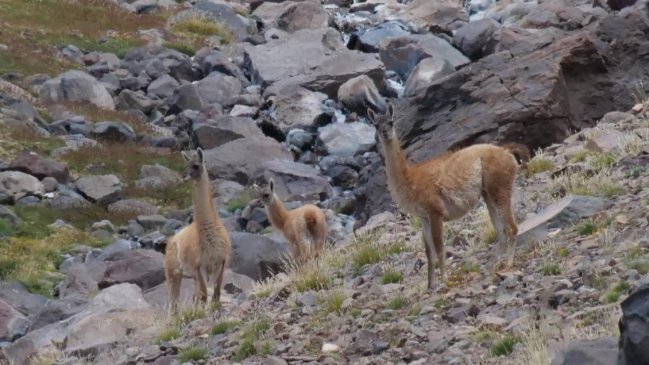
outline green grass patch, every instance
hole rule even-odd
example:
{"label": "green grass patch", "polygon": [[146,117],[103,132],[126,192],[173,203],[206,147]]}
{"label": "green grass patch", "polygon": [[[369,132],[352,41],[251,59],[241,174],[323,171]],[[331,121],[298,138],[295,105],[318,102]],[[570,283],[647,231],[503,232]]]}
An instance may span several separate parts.
{"label": "green grass patch", "polygon": [[179,359],[181,363],[185,363],[191,361],[196,361],[203,360],[207,358],[208,352],[206,348],[200,347],[192,346],[180,352]]}
{"label": "green grass patch", "polygon": [[381,278],[381,283],[384,284],[398,283],[402,281],[403,281],[403,276],[402,272],[394,270],[395,269],[389,269],[385,270]]}
{"label": "green grass patch", "polygon": [[15,228],[13,226],[8,220],[0,218],[0,237],[8,237],[13,236],[16,232]]}
{"label": "green grass patch", "polygon": [[542,267],[542,269],[543,275],[547,276],[551,276],[560,274],[561,270],[560,266],[556,263],[545,263]]}
{"label": "green grass patch", "polygon": [[186,42],[180,41],[168,41],[163,44],[164,47],[178,51],[189,56],[194,56],[197,50],[196,46],[193,45]]}
{"label": "green grass patch", "polygon": [[609,292],[605,294],[604,298],[604,302],[608,304],[617,302],[621,294],[627,294],[631,288],[630,284],[626,280],[622,280],[612,287]]}
{"label": "green grass patch", "polygon": [[332,282],[331,277],[326,274],[318,268],[314,268],[311,270],[305,271],[296,278],[293,282],[296,290],[300,292],[305,292],[311,290],[317,291],[322,290],[328,289],[332,286]]}
{"label": "green grass patch", "polygon": [[190,18],[182,20],[174,24],[171,28],[172,32],[179,33],[188,38],[196,40],[212,36],[218,36],[223,44],[229,44],[232,40],[232,33],[223,25],[217,22],[212,21],[208,19],[195,17],[197,18]]}
{"label": "green grass patch", "polygon": [[387,309],[396,310],[402,309],[408,305],[408,299],[402,295],[397,295],[396,297],[387,302],[385,306]]}
{"label": "green grass patch", "polygon": [[593,222],[591,221],[587,221],[580,225],[578,231],[579,235],[586,236],[594,234],[597,230],[598,229],[597,225]]}
{"label": "green grass patch", "polygon": [[337,291],[323,293],[320,299],[322,311],[326,314],[333,313],[342,314],[343,310],[342,311],[342,306],[346,298],[345,294],[344,293]]}
{"label": "green grass patch", "polygon": [[649,273],[649,260],[647,260],[643,250],[641,247],[635,247],[628,249],[624,256],[623,261],[629,269],[634,269],[642,275]]}
{"label": "green grass patch", "polygon": [[612,167],[615,164],[616,160],[614,153],[606,152],[608,153],[601,153],[593,154],[589,163],[594,170],[599,171]]}
{"label": "green grass patch", "polygon": [[592,154],[591,150],[583,149],[575,153],[575,154],[569,161],[569,163],[573,163],[584,162],[588,156]]}
{"label": "green grass patch", "polygon": [[360,273],[364,267],[381,261],[385,258],[389,256],[404,252],[408,249],[403,242],[393,242],[383,245],[376,242],[377,238],[375,234],[369,234],[358,239],[354,246],[354,250],[352,254],[352,267],[356,273]]}
{"label": "green grass patch", "polygon": [[506,356],[511,354],[513,350],[514,345],[522,341],[520,339],[518,336],[506,336],[496,341],[490,346],[489,350],[490,354],[495,357],[502,356]]}
{"label": "green grass patch", "polygon": [[262,318],[249,323],[243,330],[241,336],[241,341],[234,357],[235,361],[241,361],[262,351],[264,346],[263,345],[257,346],[256,342],[269,330],[271,325],[269,319]]}
{"label": "green grass patch", "polygon": [[51,297],[54,287],[63,279],[64,275],[57,271],[62,261],[62,254],[68,252],[77,244],[84,244],[92,246],[102,246],[101,242],[84,232],[74,229],[58,229],[50,231],[46,237],[33,238],[34,237],[10,237],[7,244],[0,244],[0,281],[17,281],[23,284],[31,292]]}
{"label": "green grass patch", "polygon": [[180,337],[181,333],[179,329],[177,328],[167,328],[158,334],[158,335],[155,340],[155,344],[160,344],[171,341]]}
{"label": "green grass patch", "polygon": [[181,327],[187,324],[196,320],[202,319],[206,317],[206,312],[204,308],[200,307],[189,307],[182,310],[173,317],[172,322],[175,326]]}
{"label": "green grass patch", "polygon": [[248,189],[243,189],[238,195],[232,199],[225,203],[225,208],[228,212],[233,213],[240,209],[242,209],[247,206],[249,202],[255,198],[255,194],[252,190]]}
{"label": "green grass patch", "polygon": [[214,325],[211,330],[211,334],[214,336],[215,335],[222,334],[227,332],[231,329],[235,328],[239,325],[240,321],[221,321]]}
{"label": "green grass patch", "polygon": [[553,161],[545,157],[539,156],[537,155],[529,161],[526,166],[525,173],[526,177],[529,177],[538,173],[554,170],[555,167]]}

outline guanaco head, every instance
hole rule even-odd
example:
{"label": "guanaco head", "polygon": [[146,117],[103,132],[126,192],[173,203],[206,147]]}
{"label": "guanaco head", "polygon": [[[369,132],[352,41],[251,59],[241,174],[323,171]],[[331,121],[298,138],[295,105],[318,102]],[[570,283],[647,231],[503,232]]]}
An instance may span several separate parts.
{"label": "guanaco head", "polygon": [[184,151],[181,153],[186,163],[183,173],[183,180],[186,181],[193,180],[197,180],[201,178],[203,173],[206,173],[204,162],[204,156],[202,148],[199,147],[194,155],[190,156]]}
{"label": "guanaco head", "polygon": [[259,200],[262,204],[266,205],[270,205],[275,198],[274,183],[273,179],[271,177],[268,184],[268,185],[262,189],[259,195]]}
{"label": "guanaco head", "polygon": [[379,134],[382,139],[389,139],[394,138],[395,134],[394,129],[394,113],[393,106],[390,102],[387,107],[387,112],[384,114],[378,114],[374,112],[371,108],[368,108],[367,113],[369,119],[374,125],[377,129]]}

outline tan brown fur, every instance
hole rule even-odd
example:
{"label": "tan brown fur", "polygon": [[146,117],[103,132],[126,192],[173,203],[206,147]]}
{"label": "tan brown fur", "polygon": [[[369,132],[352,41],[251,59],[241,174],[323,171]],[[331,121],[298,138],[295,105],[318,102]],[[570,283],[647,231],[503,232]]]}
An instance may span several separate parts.
{"label": "tan brown fur", "polygon": [[405,154],[395,133],[393,119],[393,106],[389,105],[386,115],[379,115],[368,109],[370,120],[377,126],[385,160],[388,187],[392,197],[401,209],[420,218],[422,222],[424,243],[428,262],[428,289],[433,288],[433,270],[432,253],[434,247],[439,262],[441,279],[445,281],[445,257],[442,232],[444,222],[460,218],[477,205],[481,197],[485,200],[493,224],[499,238],[498,249],[495,255],[494,269],[500,258],[505,245],[507,247],[508,265],[512,266],[517,230],[511,207],[511,200],[513,185],[519,166],[509,149],[490,144],[477,144],[456,151],[446,152],[424,162],[413,164],[407,162]]}
{"label": "tan brown fur", "polygon": [[276,194],[274,190],[274,180],[271,178],[268,185],[261,193],[258,201],[265,206],[270,221],[272,226],[280,230],[289,243],[289,247],[293,258],[297,264],[301,264],[311,259],[317,259],[322,253],[325,246],[328,228],[325,214],[320,208],[312,204],[307,204],[292,210],[287,210],[281,200]]}
{"label": "tan brown fur", "polygon": [[204,304],[207,300],[207,290],[206,283],[215,275],[214,285],[213,302],[219,302],[224,274],[231,252],[231,242],[227,231],[220,220],[212,199],[211,184],[204,163],[202,150],[198,148],[196,156],[190,158],[183,152],[186,163],[184,179],[192,181],[193,195],[194,219],[192,223],[179,231],[168,241],[165,258],[165,271],[171,309],[175,312],[177,308],[177,302],[183,277],[188,276],[194,279],[196,286],[195,300]]}

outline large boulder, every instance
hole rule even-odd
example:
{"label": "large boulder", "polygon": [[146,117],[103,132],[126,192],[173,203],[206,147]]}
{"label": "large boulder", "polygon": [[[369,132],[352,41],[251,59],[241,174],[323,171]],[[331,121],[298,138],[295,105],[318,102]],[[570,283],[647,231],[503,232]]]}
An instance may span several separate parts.
{"label": "large boulder", "polygon": [[616,364],[617,354],[617,344],[615,339],[610,337],[598,338],[600,339],[575,341],[569,344],[567,348],[556,355],[552,360],[551,365],[611,365]]}
{"label": "large boulder", "polygon": [[331,19],[329,15],[319,2],[311,1],[285,1],[281,2],[265,2],[253,11],[252,15],[260,19],[265,29],[278,28],[290,32],[294,32],[303,29],[316,29],[325,28],[331,23]]}
{"label": "large boulder", "polygon": [[242,87],[241,83],[237,78],[223,74],[219,72],[213,72],[197,83],[198,90],[202,100],[208,104],[215,103],[225,106],[229,106],[233,105],[237,97],[242,91]]}
{"label": "large boulder", "polygon": [[122,192],[122,184],[118,177],[114,175],[99,175],[95,176],[85,176],[78,179],[75,184],[79,192],[90,201],[102,205],[108,205],[117,201],[120,199]]}
{"label": "large boulder", "polygon": [[464,25],[455,32],[453,38],[454,45],[465,55],[472,60],[476,60],[482,57],[484,53],[484,49],[491,35],[499,28],[499,24],[494,19],[486,18],[474,22],[470,22]]}
{"label": "large boulder", "polygon": [[199,146],[204,149],[209,149],[217,147],[240,138],[257,137],[262,137],[263,133],[251,118],[241,117],[222,116],[215,119],[206,121],[205,123],[195,123],[193,126],[193,138],[197,146]]}
{"label": "large boulder", "polygon": [[222,25],[231,32],[234,41],[242,41],[257,32],[256,22],[251,18],[238,14],[231,5],[224,2],[217,2],[206,0],[198,0],[193,6],[189,13],[197,13],[202,14]]}
{"label": "large boulder", "polygon": [[74,70],[70,70],[58,76],[43,83],[40,89],[40,97],[43,102],[48,103],[75,102],[89,102],[101,108],[115,110],[115,104],[112,97],[104,85],[98,81],[92,76],[82,71]]}
{"label": "large boulder", "polygon": [[280,85],[300,85],[310,90],[322,92],[334,99],[340,85],[351,78],[364,74],[369,77],[382,89],[384,85],[384,65],[373,55],[347,49],[341,42],[339,33],[332,28],[312,30],[308,29],[297,31],[291,34],[281,35],[261,45],[253,46],[246,46],[244,57],[244,63],[254,83],[259,83],[265,86],[276,83]]}
{"label": "large boulder", "polygon": [[29,321],[25,316],[2,299],[0,299],[0,341],[12,341],[22,336],[26,333],[29,326]]}
{"label": "large boulder", "polygon": [[353,122],[351,123],[332,123],[319,129],[319,138],[324,145],[328,153],[340,157],[351,157],[368,151],[376,145],[376,129],[371,125],[361,122]]}
{"label": "large boulder", "polygon": [[179,173],[164,166],[157,164],[155,165],[143,165],[140,169],[140,178],[134,183],[138,188],[143,189],[149,188],[154,189],[158,189],[176,186],[182,182],[182,178]]}
{"label": "large boulder", "polygon": [[250,179],[257,170],[264,162],[276,159],[292,159],[292,155],[287,149],[272,138],[259,136],[237,139],[212,149],[206,150],[205,155],[206,166],[211,178],[218,178],[235,181],[243,185],[247,185]]}
{"label": "large boulder", "polygon": [[394,71],[405,81],[413,68],[424,58],[433,57],[442,59],[447,61],[455,68],[468,64],[470,60],[445,40],[432,34],[415,34],[406,36],[387,38],[380,42],[379,56],[387,69]]}
{"label": "large boulder", "polygon": [[371,108],[376,111],[382,112],[385,111],[387,106],[385,100],[380,94],[376,86],[372,80],[365,75],[362,75],[351,79],[342,84],[339,89],[337,95],[338,99],[344,106],[350,110],[365,116],[367,108]]}
{"label": "large boulder", "polygon": [[30,293],[22,284],[15,282],[2,282],[0,285],[0,299],[21,313],[25,316],[30,317],[36,315],[44,307],[48,299],[40,295]]}
{"label": "large boulder", "polygon": [[422,0],[414,0],[405,7],[402,12],[402,17],[419,29],[438,31],[449,33],[462,25],[469,20],[468,15],[463,7],[461,2],[454,0],[440,0],[436,1]]}
{"label": "large boulder", "polygon": [[292,161],[276,159],[264,163],[260,166],[252,181],[259,184],[265,184],[272,178],[275,182],[275,189],[283,201],[302,200],[323,200],[331,196],[332,192],[331,187],[325,178],[320,174],[318,170],[308,165]]}
{"label": "large boulder", "polygon": [[9,165],[9,169],[14,170],[21,171],[36,177],[42,180],[47,177],[52,177],[61,183],[66,183],[70,176],[68,167],[64,164],[60,162],[46,159],[34,152],[26,150],[23,150]]}
{"label": "large boulder", "polygon": [[484,58],[444,78],[436,80],[415,97],[400,100],[395,107],[397,132],[412,161],[420,161],[438,154],[448,149],[475,143],[520,139],[532,150],[566,138],[572,129],[578,129],[599,118],[616,105],[610,93],[606,92],[612,83],[606,79],[606,66],[595,45],[586,35],[577,34],[534,52],[514,58],[509,52],[501,52]]}
{"label": "large boulder", "polygon": [[149,289],[165,281],[164,264],[164,255],[156,251],[141,249],[134,249],[136,250],[120,251],[105,258],[107,265],[102,278],[98,282],[99,289],[122,283],[132,283],[137,285],[143,290]]}
{"label": "large boulder", "polygon": [[353,228],[359,228],[372,216],[385,212],[395,212],[395,206],[390,194],[387,189],[387,181],[384,163],[377,154],[369,159],[368,163],[359,173],[358,187],[353,191],[355,199],[354,212],[354,217],[356,221]]}
{"label": "large boulder", "polygon": [[45,192],[44,185],[34,176],[18,171],[5,171],[0,173],[0,203],[13,203],[26,196],[34,196],[41,197]]}
{"label": "large boulder", "polygon": [[265,236],[241,232],[231,232],[232,250],[230,265],[231,270],[235,272],[249,277],[255,280],[263,280],[272,276],[281,271],[284,263],[289,254],[287,243],[280,234]]}
{"label": "large boulder", "polygon": [[324,108],[323,103],[327,98],[325,94],[311,91],[297,85],[287,85],[277,90],[277,93],[269,98],[272,101],[271,110],[265,123],[271,123],[273,128],[279,130],[282,134],[286,134],[292,129],[299,128],[314,131],[319,126],[329,123],[332,119],[332,113]]}
{"label": "large boulder", "polygon": [[620,336],[619,341],[619,352],[618,365],[639,365],[649,363],[649,285],[645,284],[634,291],[621,303],[622,312],[622,316],[619,321]]}
{"label": "large boulder", "polygon": [[436,80],[442,78],[455,72],[454,68],[447,60],[435,57],[430,57],[421,60],[410,74],[404,86],[403,96],[408,97],[415,96]]}
{"label": "large boulder", "polygon": [[96,139],[111,142],[121,142],[134,141],[136,137],[135,131],[129,124],[122,122],[102,121],[94,124],[94,127],[90,133],[91,136]]}
{"label": "large boulder", "polygon": [[[28,330],[31,332],[66,319],[82,311],[87,307],[89,300],[87,297],[80,295],[70,295],[60,299],[50,300],[34,318]],[[93,294],[97,293],[97,289],[91,293]]]}
{"label": "large boulder", "polygon": [[366,52],[378,52],[381,40],[390,37],[406,36],[410,34],[405,26],[399,22],[395,21],[388,21],[375,27],[368,29],[361,29],[351,34],[347,45],[350,49],[354,49]]}

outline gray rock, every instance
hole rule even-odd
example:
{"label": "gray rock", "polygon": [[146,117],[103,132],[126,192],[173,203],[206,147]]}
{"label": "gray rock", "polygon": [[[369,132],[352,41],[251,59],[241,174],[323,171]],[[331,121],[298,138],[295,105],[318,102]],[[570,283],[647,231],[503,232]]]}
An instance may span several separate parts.
{"label": "gray rock", "polygon": [[306,1],[292,3],[279,17],[276,22],[278,28],[286,31],[290,33],[303,29],[319,29],[324,28],[331,24],[332,20],[328,12],[324,9],[320,3],[307,1]]}
{"label": "gray rock", "polygon": [[480,58],[484,55],[484,49],[489,39],[492,35],[500,26],[498,22],[490,18],[486,18],[473,22],[469,22],[458,29],[453,36],[453,43],[462,53],[472,60],[476,60]]}
{"label": "gray rock", "polygon": [[29,320],[22,314],[7,303],[2,299],[0,299],[0,341],[13,341],[22,336],[26,333],[29,326]]}
{"label": "gray rock", "polygon": [[231,270],[237,273],[248,276],[254,280],[263,280],[272,276],[276,273],[282,271],[283,263],[289,253],[286,241],[280,235],[264,236],[241,232],[231,232],[232,250],[230,265]]}
{"label": "gray rock", "polygon": [[121,283],[132,283],[138,285],[142,290],[146,290],[165,282],[164,265],[164,255],[153,250],[137,249],[116,252],[106,257],[105,261],[107,265],[102,278],[98,282],[98,287],[101,289]]}
{"label": "gray rock", "polygon": [[324,200],[332,195],[332,188],[324,177],[320,174],[318,170],[310,166],[288,160],[275,159],[262,163],[251,181],[260,184],[266,184],[272,177],[275,182],[275,189],[277,193],[284,201],[301,200]]}
{"label": "gray rock", "polygon": [[179,87],[178,92],[175,99],[172,104],[179,110],[201,110],[205,106],[206,102],[202,98],[200,94],[196,85],[192,84],[184,84]]}
{"label": "gray rock", "polygon": [[362,75],[351,79],[342,84],[339,89],[337,95],[338,101],[342,103],[348,109],[361,115],[365,115],[367,108],[371,108],[376,111],[383,112],[385,111],[387,107],[385,99],[380,94],[373,81],[365,75]]}
{"label": "gray rock", "polygon": [[118,239],[103,249],[101,255],[98,256],[96,260],[99,261],[105,261],[108,257],[123,251],[127,251],[135,249],[140,248],[140,244],[138,242],[124,239]]}
{"label": "gray rock", "polygon": [[405,84],[403,96],[408,97],[414,96],[424,90],[431,83],[436,80],[456,72],[452,65],[446,60],[435,57],[430,57],[421,60],[410,74]]}
{"label": "gray rock", "polygon": [[422,30],[426,29],[438,29],[442,32],[449,32],[456,29],[469,20],[466,12],[461,3],[453,0],[442,0],[433,2],[426,0],[413,0],[404,8],[402,17],[405,21],[410,22],[418,29]]}
{"label": "gray rock", "polygon": [[117,103],[116,107],[120,110],[130,110],[132,109],[141,111],[146,114],[150,113],[156,105],[156,103],[145,95],[143,91],[132,91],[127,89],[123,89],[120,93],[117,98]]}
{"label": "gray rock", "polygon": [[53,198],[48,198],[44,199],[45,204],[49,207],[55,209],[63,209],[82,208],[91,206],[91,204],[81,195],[75,191],[69,188],[65,185],[59,185],[58,190]]}
{"label": "gray rock", "polygon": [[94,77],[82,71],[75,70],[71,70],[61,74],[58,76],[43,83],[40,90],[40,97],[43,102],[48,103],[73,102],[89,102],[99,107],[111,110],[115,110],[115,104],[110,94],[102,83],[98,82]]}
{"label": "gray rock", "polygon": [[434,35],[430,34],[422,35],[416,34],[413,35],[383,39],[380,44],[379,56],[388,70],[392,70],[399,74],[402,80],[406,80],[410,74],[412,70],[422,59],[430,57],[436,57],[447,61],[455,68],[468,64],[470,60],[445,40]]}
{"label": "gray rock", "polygon": [[42,296],[30,293],[22,284],[15,282],[2,282],[0,285],[0,300],[3,300],[7,304],[27,317],[35,316],[45,305],[48,299]]}
{"label": "gray rock", "polygon": [[123,199],[125,200],[120,200],[111,204],[109,204],[107,208],[109,212],[114,213],[118,213],[127,214],[135,216],[140,215],[148,215],[157,213],[157,208],[151,204],[147,202],[141,200],[135,199]]}
{"label": "gray rock", "polygon": [[154,230],[160,228],[166,224],[167,220],[164,216],[160,215],[141,215],[137,217],[137,222],[146,230]]}
{"label": "gray rock", "polygon": [[216,103],[225,106],[233,106],[235,99],[243,90],[241,83],[237,78],[223,74],[219,72],[212,72],[212,73],[197,83],[197,88],[202,100],[207,104]]}
{"label": "gray rock", "polygon": [[216,148],[210,149],[205,151],[206,166],[211,177],[235,181],[246,186],[251,177],[264,162],[276,159],[292,159],[291,154],[280,144],[273,139],[266,137],[249,137],[235,140],[224,144]]}
{"label": "gray rock", "polygon": [[[33,320],[29,328],[30,332],[37,330],[52,324],[69,318],[85,309],[89,300],[84,296],[76,294],[74,295],[69,295],[61,299],[57,299],[49,301]],[[95,288],[95,293],[97,292]]]}
{"label": "gray rock", "polygon": [[376,144],[376,130],[373,126],[360,122],[354,122],[350,123],[333,123],[325,126],[318,129],[319,134],[319,138],[323,143],[328,153],[340,157],[349,157],[366,152],[373,148]]}
{"label": "gray rock", "polygon": [[273,112],[270,116],[274,127],[284,134],[295,128],[299,128],[314,131],[317,126],[329,123],[332,119],[332,111],[325,110],[322,103],[328,98],[324,94],[311,91],[296,85],[289,85],[278,90],[273,100]]}
{"label": "gray rock", "polygon": [[204,14],[223,25],[232,33],[235,41],[242,41],[251,35],[255,34],[257,29],[256,24],[252,19],[242,16],[236,13],[231,6],[224,3],[218,3],[205,0],[199,0],[193,7],[193,11],[197,11]]}
{"label": "gray rock", "polygon": [[559,228],[565,228],[584,218],[590,217],[601,211],[607,209],[613,203],[608,200],[601,198],[589,196],[569,195],[552,204],[537,214],[530,218],[519,224],[517,242],[518,246],[524,246],[530,243],[542,241],[550,232]]}
{"label": "gray rock", "polygon": [[58,188],[58,182],[55,178],[51,177],[46,177],[41,181],[43,184],[46,193],[48,193],[55,192]]}
{"label": "gray rock", "polygon": [[[314,30],[301,30],[293,33],[289,36],[272,39],[265,44],[254,46],[247,46],[244,55],[244,64],[250,74],[254,83],[269,84],[277,83],[277,87],[284,85],[300,85],[310,90],[324,93],[333,99],[340,85],[351,78],[364,74],[371,78],[381,89],[384,85],[384,65],[372,55],[350,50],[341,44],[339,33],[331,28]],[[293,57],[299,53],[300,57]]]}
{"label": "gray rock", "polygon": [[122,192],[122,185],[120,180],[114,175],[102,175],[98,176],[85,176],[78,179],[75,184],[80,193],[90,201],[102,205],[108,205],[117,201],[120,199]]}
{"label": "gray rock", "polygon": [[377,53],[379,50],[379,45],[382,40],[389,37],[394,37],[405,36],[410,34],[405,26],[399,22],[395,21],[388,21],[375,27],[365,30],[360,30],[353,33],[352,34],[348,43],[348,47],[365,52],[372,52]]}
{"label": "gray rock", "polygon": [[159,98],[164,99],[172,96],[176,92],[180,85],[175,79],[167,74],[163,74],[151,82],[151,84],[147,88],[147,92],[150,96]]}
{"label": "gray rock", "polygon": [[566,349],[558,353],[552,360],[551,365],[607,365],[616,364],[617,354],[618,354],[617,345],[617,341],[613,338],[606,337],[593,340],[583,340],[570,343]]}
{"label": "gray rock", "polygon": [[11,170],[21,171],[42,180],[47,177],[53,177],[59,182],[63,183],[67,182],[70,176],[68,167],[64,164],[60,162],[46,159],[34,152],[28,150],[24,150],[16,156],[9,165],[8,169]]}
{"label": "gray rock", "polygon": [[[620,332],[618,365],[639,365],[649,363],[649,300],[649,285],[646,284],[636,289],[621,303],[622,317],[619,321],[619,328]],[[607,348],[612,348],[610,344]],[[613,363],[612,360],[607,363]]]}
{"label": "gray rock", "polygon": [[34,196],[41,197],[45,192],[43,184],[35,177],[20,171],[4,171],[0,173],[0,203],[13,203],[27,196]]}
{"label": "gray rock", "polygon": [[240,138],[253,137],[262,138],[263,134],[252,119],[244,117],[240,117],[222,116],[204,123],[196,123],[193,127],[193,138],[197,145],[205,149],[209,149],[217,147]]}
{"label": "gray rock", "polygon": [[164,166],[157,164],[155,165],[143,165],[140,170],[140,178],[135,183],[136,187],[143,189],[158,189],[176,186],[182,182],[182,178],[179,173]]}
{"label": "gray rock", "polygon": [[129,124],[122,122],[116,122],[104,121],[102,122],[95,123],[94,129],[91,131],[90,135],[94,138],[101,140],[113,142],[117,142],[134,141],[136,136],[134,129]]}

